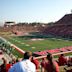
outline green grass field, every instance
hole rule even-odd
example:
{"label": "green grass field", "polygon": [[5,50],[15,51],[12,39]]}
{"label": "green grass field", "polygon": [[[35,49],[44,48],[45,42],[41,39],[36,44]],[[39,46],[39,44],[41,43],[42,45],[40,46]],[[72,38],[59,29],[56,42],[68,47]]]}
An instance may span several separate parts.
{"label": "green grass field", "polygon": [[72,41],[59,39],[53,38],[46,38],[42,40],[36,40],[34,41],[29,38],[30,39],[26,39],[23,37],[9,37],[11,38],[7,38],[7,40],[14,44],[25,51],[30,51],[34,52],[37,51],[41,51],[50,49],[59,48],[67,46],[72,46]]}

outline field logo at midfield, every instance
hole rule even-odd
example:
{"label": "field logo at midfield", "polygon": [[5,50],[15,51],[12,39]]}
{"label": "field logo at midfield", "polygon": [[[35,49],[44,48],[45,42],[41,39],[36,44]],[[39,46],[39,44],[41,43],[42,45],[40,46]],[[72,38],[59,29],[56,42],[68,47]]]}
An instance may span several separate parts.
{"label": "field logo at midfield", "polygon": [[30,40],[33,40],[31,41],[43,40],[45,39],[38,38],[34,38]]}

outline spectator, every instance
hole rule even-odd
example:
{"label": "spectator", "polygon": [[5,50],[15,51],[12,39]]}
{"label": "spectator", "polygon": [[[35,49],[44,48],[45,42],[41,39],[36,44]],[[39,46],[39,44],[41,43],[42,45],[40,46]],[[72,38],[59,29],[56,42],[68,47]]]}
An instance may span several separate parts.
{"label": "spectator", "polygon": [[42,72],[44,72],[45,71],[46,59],[47,58],[42,58],[41,64]]}
{"label": "spectator", "polygon": [[31,62],[33,62],[35,65],[36,67],[36,69],[37,71],[40,65],[39,61],[36,59],[35,60],[33,56]]}
{"label": "spectator", "polygon": [[59,62],[60,67],[61,66],[67,64],[67,60],[64,55],[65,54],[61,54],[58,60]]}
{"label": "spectator", "polygon": [[72,56],[71,58],[71,63],[72,61]]}
{"label": "spectator", "polygon": [[24,57],[22,61],[18,62],[17,63],[13,65],[14,66],[10,68],[9,71],[10,72],[36,72],[36,70],[35,66],[31,61],[32,56],[32,52],[28,52],[30,51],[26,52],[25,51]]}
{"label": "spectator", "polygon": [[6,72],[8,72],[8,71],[12,65],[12,62],[8,62],[10,63],[6,64]]}
{"label": "spectator", "polygon": [[59,72],[59,67],[56,61],[54,61],[52,56],[49,52],[47,56],[48,61],[45,66],[45,68],[46,72]]}
{"label": "spectator", "polygon": [[2,58],[3,62],[3,63],[0,67],[0,72],[6,72],[6,66],[7,62],[5,58]]}
{"label": "spectator", "polygon": [[72,57],[69,57],[68,62],[67,60],[67,65],[70,66],[72,66]]}
{"label": "spectator", "polygon": [[12,65],[16,63],[16,59],[14,57],[12,60]]}

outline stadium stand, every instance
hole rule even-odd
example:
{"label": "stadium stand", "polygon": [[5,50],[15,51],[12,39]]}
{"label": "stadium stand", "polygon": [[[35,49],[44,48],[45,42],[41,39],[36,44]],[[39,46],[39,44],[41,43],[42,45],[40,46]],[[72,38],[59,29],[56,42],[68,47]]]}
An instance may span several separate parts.
{"label": "stadium stand", "polygon": [[67,38],[72,38],[72,14],[67,14],[59,20],[53,24],[42,30],[44,31],[41,33],[47,34],[45,35],[50,34],[55,36],[59,36]]}
{"label": "stadium stand", "polygon": [[67,14],[63,16],[59,21],[55,22],[55,24],[64,24],[62,25],[66,24],[64,25],[68,24],[70,25],[71,23],[72,25],[72,14]]}

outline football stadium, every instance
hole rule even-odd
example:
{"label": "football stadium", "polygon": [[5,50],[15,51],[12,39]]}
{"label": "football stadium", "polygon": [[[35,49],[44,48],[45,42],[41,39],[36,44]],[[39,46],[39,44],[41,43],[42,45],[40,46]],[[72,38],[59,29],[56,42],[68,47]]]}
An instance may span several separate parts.
{"label": "football stadium", "polygon": [[70,63],[72,67],[72,14],[67,14],[65,15],[59,20],[53,23],[46,23],[48,24],[44,23],[46,24],[42,23],[17,23],[17,24],[14,22],[5,22],[4,26],[2,27],[0,27],[0,50],[1,50],[7,54],[11,56],[11,55],[15,57],[16,58],[22,58],[24,53],[27,51],[31,51],[32,52],[34,57],[39,60],[40,60],[45,57],[46,57],[48,53],[50,53],[55,56],[53,57],[57,59],[60,54],[65,54],[65,56],[70,57],[71,57],[71,63]]}

